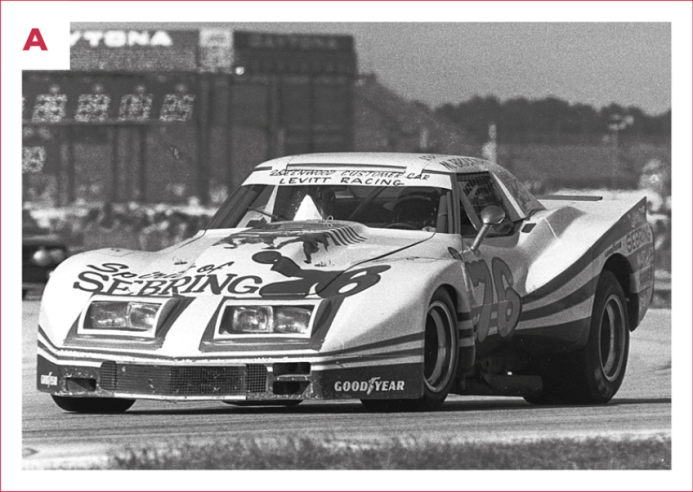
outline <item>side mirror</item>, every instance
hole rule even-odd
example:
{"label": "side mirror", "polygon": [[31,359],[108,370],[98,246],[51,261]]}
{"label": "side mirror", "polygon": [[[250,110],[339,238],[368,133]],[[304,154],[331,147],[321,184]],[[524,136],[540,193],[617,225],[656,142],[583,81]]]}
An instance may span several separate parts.
{"label": "side mirror", "polygon": [[496,226],[502,223],[505,218],[505,212],[499,207],[495,205],[491,205],[484,208],[481,212],[480,217],[482,222],[482,226],[477,235],[470,249],[472,252],[476,253],[479,247],[490,231],[492,227]]}

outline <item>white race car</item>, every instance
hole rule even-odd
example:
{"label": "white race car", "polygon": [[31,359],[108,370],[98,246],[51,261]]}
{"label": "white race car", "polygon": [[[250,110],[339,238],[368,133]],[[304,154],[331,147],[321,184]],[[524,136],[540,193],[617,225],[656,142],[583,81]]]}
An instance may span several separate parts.
{"label": "white race car", "polygon": [[104,249],[73,256],[56,268],[45,290],[39,320],[37,386],[65,410],[81,412],[118,412],[127,410],[136,399],[211,400],[241,404],[293,404],[312,399],[359,399],[370,410],[431,410],[440,406],[448,394],[518,395],[533,403],[606,403],[615,395],[625,375],[630,335],[644,317],[653,293],[653,237],[646,219],[646,200],[627,203],[590,197],[535,198],[509,172],[491,162],[469,157],[410,154],[342,153],[283,157],[259,165],[220,209],[207,230],[175,246],[156,252]]}

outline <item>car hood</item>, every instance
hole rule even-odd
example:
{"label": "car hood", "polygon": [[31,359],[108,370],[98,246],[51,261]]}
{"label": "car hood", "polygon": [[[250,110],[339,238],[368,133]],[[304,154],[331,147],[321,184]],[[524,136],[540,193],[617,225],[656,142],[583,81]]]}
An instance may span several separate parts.
{"label": "car hood", "polygon": [[[263,284],[299,278],[335,278],[346,270],[366,262],[383,258],[429,240],[436,233],[421,231],[410,231],[390,229],[372,229],[357,223],[338,221],[274,222],[253,228],[208,230],[204,234],[185,243],[158,253],[153,260],[137,268],[139,279],[164,279],[189,277],[197,275],[216,276],[219,283],[225,281],[229,275],[255,277]],[[329,281],[317,282],[316,293],[328,285]]]}

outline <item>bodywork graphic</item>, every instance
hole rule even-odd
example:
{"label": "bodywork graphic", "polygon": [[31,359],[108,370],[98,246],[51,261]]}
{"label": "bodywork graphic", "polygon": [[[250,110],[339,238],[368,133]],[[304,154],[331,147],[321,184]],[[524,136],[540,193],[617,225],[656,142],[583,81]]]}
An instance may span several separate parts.
{"label": "bodywork graphic", "polygon": [[221,240],[218,244],[224,244],[227,249],[235,249],[244,244],[265,244],[266,248],[276,250],[293,243],[302,244],[305,257],[304,263],[312,263],[312,254],[318,252],[322,246],[326,252],[331,244],[335,246],[346,246],[367,240],[352,227],[348,225],[334,226],[330,221],[324,223],[313,224],[310,229],[281,226],[274,224],[264,224],[249,231],[244,231],[233,234]]}

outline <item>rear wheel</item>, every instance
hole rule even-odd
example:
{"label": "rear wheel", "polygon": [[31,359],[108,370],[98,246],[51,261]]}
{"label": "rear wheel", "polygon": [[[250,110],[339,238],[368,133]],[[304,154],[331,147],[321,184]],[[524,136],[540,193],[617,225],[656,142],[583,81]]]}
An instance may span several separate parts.
{"label": "rear wheel", "polygon": [[629,349],[629,327],[628,312],[624,293],[620,284],[612,272],[604,271],[600,276],[597,287],[591,319],[588,341],[585,347],[573,353],[554,356],[555,360],[548,363],[543,372],[544,389],[541,394],[526,396],[527,401],[534,404],[603,404],[609,402],[619,389],[625,374]]}
{"label": "rear wheel", "polygon": [[55,403],[62,409],[68,411],[82,413],[121,413],[126,411],[135,403],[135,399],[105,398],[85,398],[67,397],[51,395]]}
{"label": "rear wheel", "polygon": [[458,334],[456,324],[455,309],[449,294],[440,287],[434,294],[429,304],[426,315],[424,328],[423,397],[416,399],[382,400],[373,400],[367,399],[361,400],[364,406],[370,411],[430,411],[439,408],[446,398],[453,384],[458,362]]}

